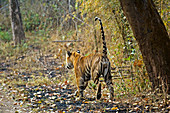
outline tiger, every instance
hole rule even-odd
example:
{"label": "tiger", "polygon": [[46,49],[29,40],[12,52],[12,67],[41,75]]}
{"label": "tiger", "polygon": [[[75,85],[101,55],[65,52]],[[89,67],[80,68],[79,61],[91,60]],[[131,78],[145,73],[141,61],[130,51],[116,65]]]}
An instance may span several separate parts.
{"label": "tiger", "polygon": [[113,99],[114,95],[114,91],[113,86],[111,72],[111,64],[107,56],[107,49],[106,45],[104,32],[102,22],[100,18],[96,17],[95,20],[95,21],[99,20],[101,28],[101,34],[103,42],[103,52],[101,53],[97,53],[97,52],[90,54],[87,56],[82,56],[80,53],[80,51],[77,51],[73,52],[67,51],[66,56],[66,68],[71,69],[75,68],[74,69],[76,80],[77,88],[77,92],[76,90],[75,95],[81,97],[79,98],[84,98],[83,96],[83,92],[86,88],[89,80],[93,80],[96,85],[98,85],[97,94],[97,99],[100,99],[101,97],[101,83],[99,80],[100,77],[104,77],[104,82],[105,82],[110,93],[110,99]]}

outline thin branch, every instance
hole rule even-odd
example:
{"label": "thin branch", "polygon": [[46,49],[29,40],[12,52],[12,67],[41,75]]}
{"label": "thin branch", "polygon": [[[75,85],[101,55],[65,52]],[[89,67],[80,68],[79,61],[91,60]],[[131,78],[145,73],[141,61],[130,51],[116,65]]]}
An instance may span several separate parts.
{"label": "thin branch", "polygon": [[70,11],[69,13],[65,7],[63,7],[63,5],[59,2],[58,2],[61,7],[66,11],[66,13],[70,15],[79,21],[85,24],[85,25],[89,25],[87,26],[92,27],[90,25],[84,22],[84,21],[70,13]]}
{"label": "thin branch", "polygon": [[7,4],[1,8],[0,7],[0,11],[7,7],[7,9],[9,4]]}
{"label": "thin branch", "polygon": [[54,42],[81,42],[81,40],[59,40],[57,41],[51,41]]}

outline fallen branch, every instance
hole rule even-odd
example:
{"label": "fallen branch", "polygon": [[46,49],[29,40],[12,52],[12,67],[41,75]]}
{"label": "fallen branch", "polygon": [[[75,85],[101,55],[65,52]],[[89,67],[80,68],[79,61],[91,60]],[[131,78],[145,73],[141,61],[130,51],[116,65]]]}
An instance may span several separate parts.
{"label": "fallen branch", "polygon": [[57,41],[51,41],[54,42],[81,42],[81,40],[59,40]]}

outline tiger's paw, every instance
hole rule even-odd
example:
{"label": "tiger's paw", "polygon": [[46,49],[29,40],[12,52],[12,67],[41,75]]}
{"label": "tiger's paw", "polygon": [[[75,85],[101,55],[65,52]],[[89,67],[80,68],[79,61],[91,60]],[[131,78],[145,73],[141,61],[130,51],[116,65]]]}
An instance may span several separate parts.
{"label": "tiger's paw", "polygon": [[78,90],[77,89],[74,94],[74,96],[80,97],[79,96]]}
{"label": "tiger's paw", "polygon": [[74,100],[79,101],[83,101],[87,99],[84,97],[78,96],[80,97],[78,97]]}

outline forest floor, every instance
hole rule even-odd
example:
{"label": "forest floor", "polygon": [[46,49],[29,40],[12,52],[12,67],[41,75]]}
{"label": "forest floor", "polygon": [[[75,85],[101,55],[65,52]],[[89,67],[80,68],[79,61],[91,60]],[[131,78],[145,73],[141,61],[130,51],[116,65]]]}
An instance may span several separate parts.
{"label": "forest floor", "polygon": [[[109,100],[108,95],[108,91],[103,82],[102,85],[102,98],[99,100],[95,100],[96,92],[95,88],[87,87],[84,93],[86,100],[80,100],[73,95],[76,90],[75,79],[74,75],[73,70],[69,70],[65,69],[64,65],[63,48],[63,44],[56,44],[52,45],[46,44],[29,44],[27,49],[19,50],[15,47],[8,51],[12,52],[17,55],[3,55],[2,54],[0,62],[0,113],[16,112],[60,112],[58,113],[67,112],[117,112],[121,113],[128,112],[168,112],[170,110],[170,106],[164,104],[161,95],[154,96],[149,92],[146,93],[142,92],[137,94],[131,95],[122,93],[115,91],[115,100],[113,101]],[[114,80],[115,83],[119,80]],[[93,84],[92,80],[89,82]]]}
{"label": "forest floor", "polygon": [[17,111],[22,111],[20,110],[24,111],[24,108],[22,108],[18,105],[15,105],[14,100],[3,91],[2,90],[1,88],[0,93],[0,113],[13,113]]}

